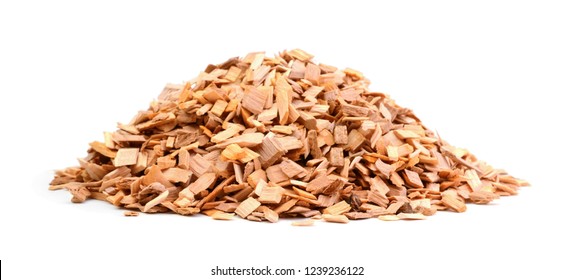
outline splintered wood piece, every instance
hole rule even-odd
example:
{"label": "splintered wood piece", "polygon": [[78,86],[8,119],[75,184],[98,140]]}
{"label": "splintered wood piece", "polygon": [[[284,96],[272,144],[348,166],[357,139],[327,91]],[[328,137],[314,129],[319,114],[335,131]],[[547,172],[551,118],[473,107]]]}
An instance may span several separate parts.
{"label": "splintered wood piece", "polygon": [[289,178],[282,170],[280,165],[275,165],[268,167],[265,171],[266,175],[270,182],[277,183],[283,182],[289,180]]}
{"label": "splintered wood piece", "polygon": [[399,130],[394,130],[395,135],[400,139],[421,138],[420,137],[422,136],[411,130],[397,129]]}
{"label": "splintered wood piece", "polygon": [[345,201],[341,201],[323,210],[323,213],[326,214],[338,215],[343,214],[350,211],[351,210],[351,206]]}
{"label": "splintered wood piece", "polygon": [[276,212],[266,207],[263,208],[264,217],[266,220],[272,223],[274,223],[278,222],[279,218],[279,216]]}
{"label": "splintered wood piece", "polygon": [[309,182],[306,187],[306,191],[311,193],[316,194],[321,192],[331,185],[334,182],[325,175],[316,178]]}
{"label": "splintered wood piece", "polygon": [[349,220],[345,215],[335,214],[323,214],[322,217],[325,221],[329,222],[338,223],[348,223],[349,221]]}
{"label": "splintered wood piece", "polygon": [[478,204],[487,204],[491,202],[492,200],[500,198],[498,197],[500,196],[496,194],[491,192],[485,191],[475,191],[471,193],[470,193],[469,197],[472,202]]}
{"label": "splintered wood piece", "polygon": [[166,200],[169,194],[169,192],[170,191],[166,190],[163,192],[158,196],[147,203],[145,205],[143,212],[147,212],[153,207],[161,203]]}
{"label": "splintered wood piece", "polygon": [[441,202],[447,207],[452,210],[456,212],[462,212],[466,211],[466,207],[465,203],[462,199],[458,197],[457,193],[453,191],[447,191],[442,193],[442,195]]}
{"label": "splintered wood piece", "polygon": [[295,162],[291,160],[287,159],[284,159],[279,166],[280,166],[282,172],[290,178],[297,177],[299,177],[307,175],[307,170]]}
{"label": "splintered wood piece", "polygon": [[282,157],[285,153],[284,149],[273,133],[269,133],[262,139],[262,143],[260,147],[256,152],[260,155],[259,159],[263,168],[267,168],[268,166],[272,165]]}
{"label": "splintered wood piece", "polygon": [[348,136],[348,142],[347,147],[352,151],[356,151],[366,140],[366,139],[359,131],[354,129],[353,131],[352,129]]}
{"label": "splintered wood piece", "polygon": [[228,146],[221,152],[221,156],[226,160],[238,160],[243,158],[248,155],[247,154],[245,150],[238,145],[236,144],[232,144]]}
{"label": "splintered wood piece", "polygon": [[261,205],[261,203],[255,199],[251,197],[250,197],[245,200],[239,204],[239,205],[235,211],[236,214],[243,218],[245,218],[251,214],[256,209]]}
{"label": "splintered wood piece", "polygon": [[137,159],[139,154],[139,149],[137,148],[123,148],[119,149],[114,159],[114,166],[118,167],[123,166],[134,165],[137,163]]}
{"label": "splintered wood piece", "polygon": [[344,159],[343,148],[337,147],[332,147],[329,153],[329,160],[331,165],[333,166],[340,167],[344,166]]}
{"label": "splintered wood piece", "polygon": [[225,147],[232,144],[236,144],[242,147],[254,147],[262,143],[265,134],[256,132],[254,133],[245,133],[241,135],[225,140],[217,145],[211,147],[218,148],[220,148]]}
{"label": "splintered wood piece", "polygon": [[344,125],[336,125],[334,129],[334,140],[336,144],[340,144],[344,145],[348,144],[348,140],[347,127]]}
{"label": "splintered wood piece", "polygon": [[283,76],[279,76],[276,80],[275,90],[276,102],[278,110],[279,118],[279,124],[283,125],[287,124],[288,120],[289,112],[289,104],[291,103],[291,99],[292,89],[288,82],[287,82]]}
{"label": "splintered wood piece", "polygon": [[241,130],[241,126],[237,125],[228,125],[226,129],[222,131],[211,137],[211,141],[215,143],[219,143],[238,134]]}
{"label": "splintered wood piece", "polygon": [[116,152],[113,151],[103,143],[96,141],[94,141],[89,144],[92,149],[101,154],[109,158],[115,158],[116,156]]}
{"label": "splintered wood piece", "polygon": [[164,171],[163,172],[164,175],[170,182],[175,183],[185,183],[189,180],[192,175],[192,171],[179,168],[170,168]]}
{"label": "splintered wood piece", "polygon": [[426,216],[420,213],[398,213],[396,217],[402,220],[423,220],[427,218]]}
{"label": "splintered wood piece", "polygon": [[267,100],[267,93],[260,91],[254,87],[249,87],[245,93],[242,102],[242,107],[248,110],[254,114],[260,114],[263,110],[265,104]]}
{"label": "splintered wood piece", "polygon": [[272,204],[276,204],[280,203],[284,192],[284,189],[281,187],[263,187],[260,194],[258,199],[261,203]]}
{"label": "splintered wood piece", "polygon": [[465,174],[466,180],[469,185],[474,192],[479,191],[482,189],[482,184],[480,179],[478,175],[475,170],[471,169],[467,170],[466,169]]}
{"label": "splintered wood piece", "polygon": [[290,224],[293,226],[313,226],[314,224],[314,220],[308,219],[304,219],[306,220],[295,221]]}
{"label": "splintered wood piece", "polygon": [[418,173],[405,169],[403,175],[404,178],[406,183],[410,186],[416,188],[423,188],[424,186],[418,174]]}
{"label": "splintered wood piece", "polygon": [[318,135],[316,130],[309,130],[308,133],[307,138],[307,142],[309,146],[309,151],[312,157],[316,159],[322,158],[323,154],[320,148],[319,149],[318,138],[317,140]]}
{"label": "splintered wood piece", "polygon": [[288,50],[287,54],[292,57],[301,61],[306,62],[312,59],[314,56],[300,49],[294,49],[289,51]]}
{"label": "splintered wood piece", "polygon": [[187,187],[190,191],[196,195],[200,193],[202,191],[206,190],[210,188],[215,184],[216,178],[216,174],[214,173],[205,173]]}
{"label": "splintered wood piece", "polygon": [[358,117],[368,117],[370,112],[369,108],[364,107],[347,104],[343,104],[341,107],[343,114],[345,114],[349,116]]}
{"label": "splintered wood piece", "polygon": [[380,215],[382,216],[378,216],[378,220],[379,219],[383,221],[397,221],[401,219],[401,218],[396,215]]}
{"label": "splintered wood piece", "polygon": [[212,219],[217,220],[233,220],[233,219],[235,215],[234,213],[228,213],[220,211],[217,211],[210,215],[210,216]]}

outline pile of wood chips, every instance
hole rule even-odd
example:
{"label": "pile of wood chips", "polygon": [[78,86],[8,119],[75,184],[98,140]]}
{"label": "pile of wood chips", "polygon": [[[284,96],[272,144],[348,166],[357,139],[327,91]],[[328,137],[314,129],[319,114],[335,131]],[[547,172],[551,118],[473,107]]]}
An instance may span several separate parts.
{"label": "pile of wood chips", "polygon": [[[171,212],[186,215],[202,213],[220,220],[232,219],[236,215],[247,220],[277,222],[280,217],[304,217],[345,223],[352,219],[378,218],[382,220],[423,219],[441,209],[464,213],[467,203],[485,204],[502,196],[516,194],[519,187],[528,184],[480,161],[466,150],[450,146],[421,124],[420,120],[409,110],[396,105],[386,94],[371,91],[367,88],[369,83],[360,72],[348,68],[343,70],[327,65],[314,63],[311,55],[296,48],[273,57],[265,57],[264,53],[251,53],[243,58],[232,58],[218,65],[210,65],[196,78],[182,85],[168,84],[147,111],[140,111],[129,124],[119,124],[116,132],[104,134],[104,142],[91,142],[87,157],[79,160],[79,167],[70,167],[56,172],[49,189],[66,189],[73,195],[72,202],[82,202],[89,198],[103,200],[126,209],[125,216],[136,216],[139,211],[148,213]],[[293,223],[297,225],[311,225],[312,219]]]}

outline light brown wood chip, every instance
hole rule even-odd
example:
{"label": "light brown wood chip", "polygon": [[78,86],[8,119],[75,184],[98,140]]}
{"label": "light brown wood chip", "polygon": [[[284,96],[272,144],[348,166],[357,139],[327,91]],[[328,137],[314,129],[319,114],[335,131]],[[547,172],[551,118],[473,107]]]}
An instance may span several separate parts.
{"label": "light brown wood chip", "polygon": [[296,221],[292,222],[291,225],[294,226],[310,226],[314,225],[314,220],[308,219],[304,219],[306,220]]}
{"label": "light brown wood chip", "polygon": [[258,207],[262,204],[261,203],[253,198],[251,197],[250,197],[248,198],[242,202],[240,204],[235,211],[236,214],[243,218],[245,218],[250,214]]}
{"label": "light brown wood chip", "polygon": [[344,215],[343,215],[324,214],[322,216],[324,220],[328,222],[339,223],[348,223],[349,221],[349,219]]}
{"label": "light brown wood chip", "polygon": [[131,211],[124,211],[124,216],[133,217],[139,216],[139,212]]}

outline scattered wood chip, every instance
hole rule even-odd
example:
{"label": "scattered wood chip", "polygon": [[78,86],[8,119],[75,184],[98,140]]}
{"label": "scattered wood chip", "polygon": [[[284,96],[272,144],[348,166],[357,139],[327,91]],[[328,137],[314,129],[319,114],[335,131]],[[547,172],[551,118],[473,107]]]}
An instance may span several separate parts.
{"label": "scattered wood chip", "polygon": [[328,222],[339,223],[348,223],[349,221],[349,219],[344,215],[325,214],[322,215],[322,216],[324,220]]}
{"label": "scattered wood chip", "polygon": [[292,222],[291,225],[294,226],[310,226],[314,225],[314,220],[308,219],[304,219],[306,220],[296,221]]}

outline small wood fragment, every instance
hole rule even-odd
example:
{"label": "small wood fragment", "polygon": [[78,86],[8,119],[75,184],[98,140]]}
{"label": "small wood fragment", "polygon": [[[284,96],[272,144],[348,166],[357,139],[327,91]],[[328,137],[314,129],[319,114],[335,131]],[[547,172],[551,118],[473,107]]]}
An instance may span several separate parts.
{"label": "small wood fragment", "polygon": [[243,218],[245,218],[250,214],[258,207],[262,204],[261,203],[253,198],[249,197],[240,204],[235,211],[235,213]]}
{"label": "small wood fragment", "polygon": [[349,220],[345,215],[329,214],[323,214],[322,217],[325,221],[329,222],[338,223],[348,223],[349,221]]}
{"label": "small wood fragment", "polygon": [[304,219],[306,220],[295,221],[290,224],[293,226],[312,226],[314,225],[314,221],[310,219]]}

